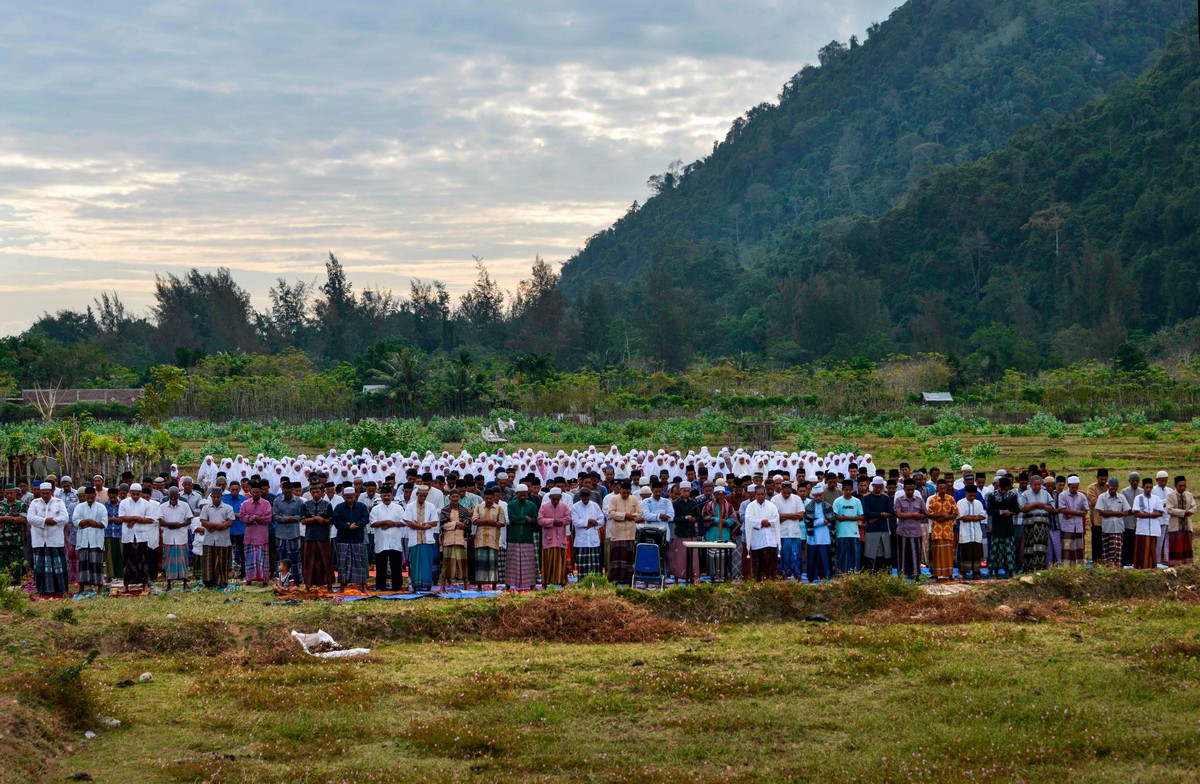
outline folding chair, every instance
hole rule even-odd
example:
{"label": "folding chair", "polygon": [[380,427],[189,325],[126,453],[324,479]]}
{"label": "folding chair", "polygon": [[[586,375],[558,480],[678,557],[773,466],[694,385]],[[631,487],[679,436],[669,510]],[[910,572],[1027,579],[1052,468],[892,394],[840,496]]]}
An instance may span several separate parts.
{"label": "folding chair", "polygon": [[638,582],[649,584],[655,581],[659,583],[660,590],[665,587],[665,575],[661,568],[658,545],[649,543],[638,543],[636,549],[634,569],[630,587],[634,588]]}

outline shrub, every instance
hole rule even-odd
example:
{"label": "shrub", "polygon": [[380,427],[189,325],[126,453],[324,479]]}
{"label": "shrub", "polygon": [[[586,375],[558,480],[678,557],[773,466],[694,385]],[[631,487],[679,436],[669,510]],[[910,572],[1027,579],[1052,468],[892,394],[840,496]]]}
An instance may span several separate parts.
{"label": "shrub", "polygon": [[82,677],[84,669],[93,663],[99,652],[94,649],[88,653],[83,661],[64,666],[58,661],[48,661],[30,678],[29,692],[34,698],[55,709],[75,728],[84,728],[94,719],[98,711],[98,701],[93,689]]}
{"label": "shrub", "polygon": [[978,443],[971,451],[971,458],[973,462],[980,461],[993,457],[999,454],[999,448],[992,442],[984,440]]}
{"label": "shrub", "polygon": [[641,419],[634,419],[626,422],[623,427],[623,434],[630,439],[646,439],[651,437],[654,433],[655,428],[652,422]]}
{"label": "shrub", "polygon": [[435,417],[428,422],[427,429],[432,436],[443,442],[463,442],[468,434],[468,428],[464,419]]}
{"label": "shrub", "polygon": [[227,442],[220,439],[211,439],[203,445],[200,451],[206,455],[211,455],[217,458],[233,455],[231,447]]}

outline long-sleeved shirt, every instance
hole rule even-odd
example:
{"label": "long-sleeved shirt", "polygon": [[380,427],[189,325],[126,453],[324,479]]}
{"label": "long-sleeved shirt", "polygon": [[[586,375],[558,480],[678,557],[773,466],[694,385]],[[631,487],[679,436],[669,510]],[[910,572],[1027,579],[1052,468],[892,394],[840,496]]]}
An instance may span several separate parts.
{"label": "long-sleeved shirt", "polygon": [[[584,502],[580,500],[571,505],[572,526],[574,531],[574,547],[599,547],[601,543],[600,538],[600,533],[604,525],[604,514],[599,504],[594,501]],[[589,528],[589,521],[595,520],[597,525]]]}
{"label": "long-sleeved shirt", "polygon": [[245,538],[244,543],[249,546],[261,546],[269,543],[270,525],[273,517],[272,504],[263,497],[258,499],[248,498],[243,501],[238,512],[238,519],[245,525]]}
{"label": "long-sleeved shirt", "polygon": [[[506,529],[507,544],[532,544],[536,543],[537,521],[539,507],[538,503],[530,498],[522,502],[519,498],[513,498],[508,504],[508,525]],[[526,518],[532,518],[533,522],[529,522]]]}
{"label": "long-sleeved shirt", "polygon": [[46,547],[65,547],[66,539],[65,527],[70,520],[65,503],[61,499],[52,496],[49,501],[44,501],[40,496],[33,499],[29,504],[25,514],[30,527],[31,544],[33,548]]}
{"label": "long-sleeved shirt", "polygon": [[607,531],[611,541],[633,541],[636,537],[636,524],[642,516],[642,507],[640,499],[632,495],[623,498],[619,492],[608,501],[607,517]]}
{"label": "long-sleeved shirt", "polygon": [[861,500],[863,509],[865,528],[865,533],[885,533],[889,532],[894,513],[894,503],[892,497],[885,492],[881,492],[877,494],[872,492],[863,496]]}
{"label": "long-sleeved shirt", "polygon": [[89,504],[84,501],[76,505],[72,513],[72,521],[77,531],[76,538],[76,547],[80,549],[102,549],[104,546],[105,530],[92,527],[84,528],[78,527],[84,519],[92,519],[107,527],[107,510],[103,504],[96,502]]}
{"label": "long-sleeved shirt", "polygon": [[565,548],[567,543],[567,531],[572,519],[570,507],[560,496],[560,500],[556,503],[552,500],[540,507],[538,514],[538,523],[542,531],[542,548],[548,548],[556,547]]}
{"label": "long-sleeved shirt", "polygon": [[469,509],[464,505],[460,503],[458,507],[446,506],[441,509],[439,515],[441,542],[443,546],[466,546],[466,538],[469,532],[471,514]]}
{"label": "long-sleeved shirt", "polygon": [[[1015,537],[1015,527],[1020,508],[1018,492],[1014,489],[1010,489],[1006,492],[997,491],[988,496],[986,503],[991,535],[998,537]],[[1011,514],[1002,514],[1007,511]]]}
{"label": "long-sleeved shirt", "polygon": [[[1077,491],[1073,493],[1069,489],[1059,494],[1058,507],[1061,510],[1081,511],[1086,513],[1090,512],[1091,506],[1085,494]],[[1060,514],[1060,528],[1063,533],[1083,533],[1087,516]]]}
{"label": "long-sleeved shirt", "polygon": [[[336,530],[336,543],[341,544],[365,544],[365,530],[369,522],[369,512],[365,505],[356,501],[354,504],[344,503],[338,506],[333,513],[333,526]],[[352,529],[351,525],[359,526]]]}
{"label": "long-sleeved shirt", "polygon": [[913,537],[918,537],[924,534],[924,517],[926,513],[926,505],[924,500],[919,494],[914,492],[913,496],[910,498],[904,493],[894,500],[893,505],[895,514],[920,514],[921,518],[905,519],[897,519],[896,534],[900,536]]}
{"label": "long-sleeved shirt", "polygon": [[834,511],[832,505],[825,502],[810,498],[805,503],[805,520],[808,533],[808,544],[818,546],[831,544],[832,538],[831,526],[834,521]]}
{"label": "long-sleeved shirt", "polygon": [[499,548],[502,534],[507,523],[507,504],[501,503],[495,503],[490,506],[485,503],[477,504],[472,514],[473,530],[473,543],[476,548]]}
{"label": "long-sleeved shirt", "polygon": [[780,548],[779,528],[780,522],[778,509],[771,501],[765,500],[761,503],[754,501],[750,502],[746,507],[744,515],[744,524],[747,531],[748,543],[751,550],[764,549],[769,547]]}
{"label": "long-sleeved shirt", "polygon": [[1169,516],[1168,523],[1168,532],[1188,531],[1192,530],[1191,520],[1197,509],[1197,505],[1193,494],[1186,490],[1181,494],[1173,488],[1168,491],[1165,502],[1165,507]]}
{"label": "long-sleeved shirt", "polygon": [[407,544],[411,546],[436,543],[435,534],[437,534],[440,520],[439,515],[440,508],[427,499],[422,506],[415,496],[406,504],[404,518],[407,523],[416,523],[422,525],[435,524],[430,528],[414,528],[410,525],[407,534]]}
{"label": "long-sleeved shirt", "polygon": [[[122,535],[122,541],[128,543],[138,543],[145,542],[153,547],[157,540],[157,522],[150,524],[137,522],[131,527],[126,524]],[[119,517],[157,518],[153,511],[152,502],[143,497],[136,500],[131,497],[127,497],[119,504]]]}

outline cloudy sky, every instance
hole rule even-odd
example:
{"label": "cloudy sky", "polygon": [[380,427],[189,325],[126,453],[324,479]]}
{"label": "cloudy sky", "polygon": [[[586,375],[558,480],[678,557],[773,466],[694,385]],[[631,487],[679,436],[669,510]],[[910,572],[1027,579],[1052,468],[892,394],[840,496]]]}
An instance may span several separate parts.
{"label": "cloudy sky", "polygon": [[635,200],[645,200],[647,176],[706,154],[740,112],[777,94],[782,84],[832,38],[843,40],[886,18],[899,0],[810,0],[539,2],[356,2],[169,0],[165,2],[43,0],[9,4],[0,22],[0,333],[16,334],[44,311],[84,307],[100,289],[114,289],[139,314],[151,303],[155,275],[227,265],[261,309],[275,277],[319,279],[327,250],[337,253],[356,287],[382,287],[406,293],[410,277],[444,279],[457,294],[474,280],[472,255],[480,255],[504,288],[514,289],[536,254],[560,263]]}

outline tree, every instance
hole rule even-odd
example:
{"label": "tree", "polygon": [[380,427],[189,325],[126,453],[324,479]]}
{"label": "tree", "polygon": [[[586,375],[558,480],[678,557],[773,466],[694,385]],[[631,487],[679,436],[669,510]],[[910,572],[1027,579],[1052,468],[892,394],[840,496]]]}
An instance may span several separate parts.
{"label": "tree", "polygon": [[981,228],[974,232],[961,236],[959,244],[960,254],[966,263],[972,280],[972,293],[977,301],[981,299],[983,283],[987,261],[991,251],[991,245],[987,236]]}
{"label": "tree", "polygon": [[548,353],[560,358],[573,343],[575,332],[574,326],[568,317],[568,304],[564,295],[558,287],[559,277],[541,257],[536,256],[530,278],[520,282],[511,309],[511,319],[514,329],[513,347],[537,353]]}
{"label": "tree", "polygon": [[331,251],[326,265],[326,281],[321,287],[322,297],[318,301],[315,309],[318,323],[318,331],[322,338],[323,352],[327,358],[343,359],[348,353],[348,343],[356,303],[351,284],[347,279],[344,269],[335,255]]}
{"label": "tree", "polygon": [[491,279],[481,257],[473,255],[477,272],[476,280],[472,288],[461,296],[455,317],[467,326],[472,337],[482,343],[491,344],[503,320],[504,295],[497,284]]}
{"label": "tree", "polygon": [[1069,205],[1059,202],[1037,211],[1022,227],[1023,230],[1047,230],[1053,233],[1055,240],[1055,253],[1056,257],[1060,254],[1061,238],[1066,224],[1066,220],[1071,210]]}
{"label": "tree", "polygon": [[212,273],[203,273],[194,268],[181,278],[169,273],[165,279],[156,275],[155,290],[156,300],[152,310],[157,330],[153,343],[166,359],[174,358],[177,347],[201,348],[208,352],[225,351],[253,352],[259,348],[258,334],[248,292],[235,282],[228,268],[221,267]]}
{"label": "tree", "polygon": [[419,405],[426,382],[425,358],[418,352],[408,347],[403,347],[384,358],[378,367],[370,370],[367,376],[371,382],[385,385],[384,396],[400,405],[402,415],[407,417],[415,411]]}
{"label": "tree", "polygon": [[138,417],[149,424],[157,425],[162,418],[166,417],[175,406],[184,399],[187,389],[187,381],[184,372],[179,368],[172,365],[159,365],[152,368],[150,373],[153,380],[143,388],[142,395],[137,404]]}
{"label": "tree", "polygon": [[299,279],[290,284],[281,276],[269,290],[271,308],[258,316],[259,331],[263,339],[274,352],[286,347],[299,347],[308,341],[311,322],[310,301],[313,284]]}
{"label": "tree", "polygon": [[428,352],[448,347],[452,342],[450,312],[450,296],[444,284],[440,281],[425,282],[414,278],[410,283],[410,295],[406,308],[413,318],[415,339],[419,347]]}

